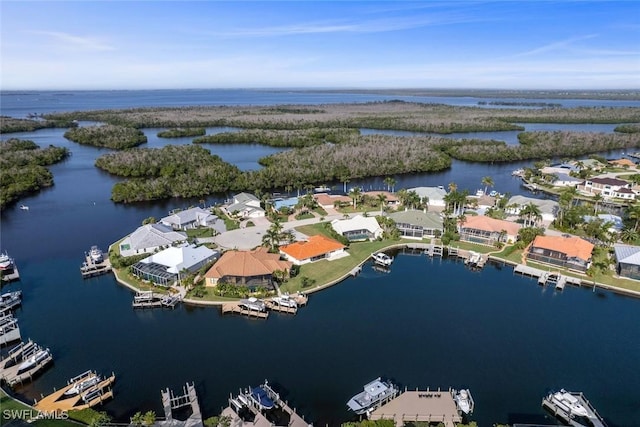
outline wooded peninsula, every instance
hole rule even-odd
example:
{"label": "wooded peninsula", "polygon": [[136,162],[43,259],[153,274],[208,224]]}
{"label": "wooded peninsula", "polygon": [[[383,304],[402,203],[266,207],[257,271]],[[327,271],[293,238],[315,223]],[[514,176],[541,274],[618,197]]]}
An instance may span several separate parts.
{"label": "wooded peninsula", "polygon": [[[166,147],[162,149],[129,149],[99,157],[95,166],[130,179],[114,186],[111,198],[118,203],[174,197],[200,197],[216,192],[243,190],[251,191],[295,188],[367,177],[436,171],[448,168],[453,159],[478,162],[503,162],[578,156],[610,150],[640,147],[640,108],[630,107],[613,108],[597,107],[521,109],[496,109],[413,103],[402,100],[356,104],[213,107],[149,108],[74,112],[45,115],[45,120],[60,121],[82,120],[106,123],[102,126],[74,129],[66,136],[88,144],[104,146],[106,140],[114,140],[108,146],[118,149],[131,147],[142,142],[140,128],[168,128],[176,131],[214,127],[233,127],[239,131],[196,137],[193,142],[200,144],[262,144],[293,149],[259,159],[262,170],[243,172],[198,147]],[[433,135],[461,132],[524,130],[518,123],[601,123],[618,124],[621,132],[611,134],[575,132],[522,132],[517,145],[508,145],[503,142],[474,139],[453,140]],[[428,133],[432,135],[418,136],[361,135],[362,128]]]}

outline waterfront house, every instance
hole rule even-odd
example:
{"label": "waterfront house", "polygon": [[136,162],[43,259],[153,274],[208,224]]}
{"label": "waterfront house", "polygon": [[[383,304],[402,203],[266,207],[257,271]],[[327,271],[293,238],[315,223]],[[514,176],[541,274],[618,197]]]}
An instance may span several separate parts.
{"label": "waterfront house", "polygon": [[345,237],[350,241],[360,241],[376,239],[382,236],[383,231],[376,219],[373,217],[365,217],[361,215],[357,215],[348,219],[337,219],[332,221],[331,224],[334,230],[339,234]]}
{"label": "waterfront house", "polygon": [[161,286],[171,286],[177,281],[179,282],[182,274],[195,272],[208,263],[213,261],[219,257],[219,252],[210,249],[204,246],[183,246],[181,247],[170,247],[152,255],[138,262],[131,267],[131,272],[136,276],[141,279],[149,281]]}
{"label": "waterfront house", "polygon": [[408,189],[408,191],[414,191],[421,199],[428,198],[428,203],[426,204],[430,207],[440,207],[444,208],[446,206],[445,197],[448,193],[441,187],[417,187]]}
{"label": "waterfront house", "polygon": [[612,164],[610,165],[626,168],[635,168],[636,166],[636,162],[635,164],[632,160],[625,158],[621,158],[623,159],[612,160],[607,163]]}
{"label": "waterfront house", "polygon": [[348,255],[345,251],[346,246],[335,240],[322,235],[314,235],[309,237],[307,241],[300,241],[280,247],[280,253],[288,260],[297,265],[300,265],[324,259],[330,260]]}
{"label": "waterfront house", "polygon": [[253,194],[243,192],[233,196],[232,201],[227,205],[226,210],[230,215],[245,218],[257,218],[265,216],[265,212],[262,208],[259,199]]}
{"label": "waterfront house", "polygon": [[220,258],[205,274],[205,282],[207,286],[214,286],[221,282],[253,288],[260,286],[269,288],[273,288],[273,274],[277,271],[282,271],[287,278],[293,264],[289,261],[281,260],[281,256],[278,254],[269,253],[267,248],[263,247],[250,251],[227,251]]}
{"label": "waterfront house", "polygon": [[222,233],[226,231],[226,227],[224,221],[219,218],[208,210],[203,209],[199,207],[194,207],[182,211],[176,212],[171,215],[162,218],[159,222],[176,230],[185,230],[198,227],[207,227],[212,228],[219,233]]}
{"label": "waterfront house", "polygon": [[438,214],[431,212],[426,212],[422,210],[407,210],[391,213],[389,216],[395,223],[398,230],[401,236],[406,238],[419,239],[431,237],[437,237],[441,236],[444,230],[442,217]]}
{"label": "waterfront house", "polygon": [[640,246],[636,246],[623,244],[614,244],[614,249],[616,264],[616,270],[618,275],[624,277],[637,280],[640,280]]}
{"label": "waterfront house", "polygon": [[574,236],[537,236],[531,244],[526,255],[528,259],[569,269],[585,272],[589,267],[594,246],[593,244],[581,238]]}
{"label": "waterfront house", "polygon": [[575,187],[584,181],[579,178],[574,177],[564,173],[557,173],[559,174],[554,174],[555,178],[552,182],[552,186],[557,187]]}
{"label": "waterfront house", "polygon": [[352,203],[352,199],[347,196],[336,195],[332,195],[325,193],[319,193],[313,195],[314,198],[320,206],[326,209],[329,208],[334,208],[338,204],[343,204],[348,205]]}
{"label": "waterfront house", "polygon": [[623,221],[621,217],[616,215],[610,214],[599,214],[596,216],[591,216],[587,215],[583,216],[584,222],[590,222],[597,219],[602,220],[604,224],[609,223],[610,225],[607,231],[611,233],[618,233],[622,231],[623,227]]}
{"label": "waterfront house", "polygon": [[125,257],[145,253],[151,253],[157,250],[178,244],[187,240],[187,234],[181,231],[174,231],[172,227],[160,223],[143,225],[122,240],[119,246],[120,254]]}
{"label": "waterfront house", "polygon": [[565,163],[561,163],[563,164],[558,164],[544,167],[540,169],[540,172],[545,175],[552,175],[565,174],[567,175],[571,173],[575,173],[579,172],[580,168],[573,164]]}
{"label": "waterfront house", "polygon": [[519,224],[509,221],[501,220],[482,215],[476,216],[469,216],[463,221],[459,222],[458,227],[461,242],[462,241],[486,245],[493,245],[497,243],[511,243],[516,241],[519,229],[521,228]]}
{"label": "waterfront house", "polygon": [[519,215],[521,210],[530,203],[533,203],[540,211],[543,222],[551,222],[555,219],[559,209],[559,203],[553,200],[547,199],[537,199],[518,195],[510,198],[507,205],[505,212],[511,215]]}
{"label": "waterfront house", "polygon": [[607,177],[595,177],[586,180],[577,186],[578,190],[587,195],[594,195],[599,194],[605,198],[616,198],[630,200],[635,200],[635,194],[631,188],[631,183],[620,179]]}
{"label": "waterfront house", "polygon": [[369,191],[363,193],[363,196],[366,196],[375,201],[377,201],[380,195],[385,195],[385,202],[386,206],[394,207],[399,205],[400,201],[395,194],[388,191]]}

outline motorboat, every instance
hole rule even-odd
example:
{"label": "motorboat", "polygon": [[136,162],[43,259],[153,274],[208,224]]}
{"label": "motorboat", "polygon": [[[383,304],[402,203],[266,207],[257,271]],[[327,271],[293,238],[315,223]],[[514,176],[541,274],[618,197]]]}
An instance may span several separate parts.
{"label": "motorboat", "polygon": [[20,291],[14,291],[6,293],[0,295],[0,310],[5,309],[11,309],[21,304],[21,300],[22,292]]}
{"label": "motorboat", "polygon": [[589,414],[587,410],[580,402],[577,397],[563,389],[560,390],[560,391],[553,393],[549,396],[549,400],[560,408],[566,412],[571,416],[575,416],[588,417]]}
{"label": "motorboat", "polygon": [[79,394],[88,389],[100,383],[101,379],[100,375],[92,374],[85,379],[75,382],[73,386],[68,390],[64,394],[64,396],[73,396]]}
{"label": "motorboat", "polygon": [[89,255],[90,258],[93,263],[100,263],[104,261],[103,253],[96,245],[92,246],[90,250]]}
{"label": "motorboat", "polygon": [[397,387],[389,381],[383,381],[380,377],[365,385],[362,391],[351,398],[347,403],[347,407],[358,415],[364,414],[371,410],[375,409],[387,399],[394,396],[398,393]]}
{"label": "motorboat", "polygon": [[275,405],[273,399],[269,396],[267,392],[262,386],[258,386],[253,388],[250,393],[250,398],[262,409],[267,409],[265,410],[272,409]]}
{"label": "motorboat", "polygon": [[293,308],[297,308],[297,304],[296,301],[287,294],[286,294],[272,298],[272,301],[280,306],[284,307]]}
{"label": "motorboat", "polygon": [[87,403],[103,395],[103,390],[99,388],[92,390],[85,393],[81,396],[84,402]]}
{"label": "motorboat", "polygon": [[4,253],[0,253],[0,271],[9,270],[13,269],[13,259],[9,257],[9,256],[6,252]]}
{"label": "motorboat", "polygon": [[42,349],[38,348],[34,354],[29,357],[19,366],[18,370],[18,374],[28,370],[34,367],[44,360],[50,356],[50,349]]}
{"label": "motorboat", "polygon": [[458,408],[458,410],[466,415],[472,414],[474,407],[474,402],[470,392],[468,389],[462,389],[454,393],[454,399]]}
{"label": "motorboat", "polygon": [[19,209],[28,211],[29,210],[29,206],[27,206],[23,204],[19,206]]}
{"label": "motorboat", "polygon": [[240,306],[248,310],[257,311],[266,311],[266,307],[263,301],[258,299],[254,297],[251,297],[247,299],[242,299],[239,303]]}
{"label": "motorboat", "polygon": [[394,258],[390,256],[383,252],[376,252],[371,255],[371,257],[375,263],[384,266],[389,266],[393,263]]}

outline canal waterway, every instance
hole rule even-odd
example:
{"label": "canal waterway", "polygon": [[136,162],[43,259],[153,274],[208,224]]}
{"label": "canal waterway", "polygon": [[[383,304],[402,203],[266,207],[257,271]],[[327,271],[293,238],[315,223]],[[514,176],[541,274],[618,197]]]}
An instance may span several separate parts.
{"label": "canal waterway", "polygon": [[[188,205],[194,201],[174,200],[127,205],[113,204],[109,199],[112,185],[119,179],[93,167],[96,157],[110,151],[65,141],[62,130],[48,129],[13,136],[31,139],[41,145],[67,146],[73,153],[67,161],[51,167],[56,186],[20,201],[31,208],[24,212],[14,206],[1,213],[0,246],[16,259],[23,279],[1,290],[22,289],[25,302],[17,313],[23,335],[51,348],[55,365],[32,384],[17,391],[26,398],[34,398],[64,384],[68,378],[88,369],[116,373],[115,399],[104,407],[117,420],[125,420],[136,411],[154,410],[161,415],[160,388],[180,388],[185,381],[195,381],[205,415],[216,415],[230,393],[268,379],[282,390],[288,400],[316,425],[335,424],[348,418],[344,403],[369,380],[383,374],[408,387],[470,387],[477,402],[474,417],[484,427],[496,422],[541,422],[545,416],[539,405],[544,394],[555,387],[583,391],[612,426],[632,426],[640,423],[639,393],[640,325],[639,301],[600,290],[569,287],[562,292],[541,288],[535,281],[514,275],[510,267],[488,266],[481,272],[470,272],[461,263],[399,253],[389,274],[377,273],[368,264],[360,275],[310,297],[310,303],[294,317],[276,314],[264,321],[221,315],[216,308],[179,307],[174,310],[135,311],[131,309],[132,294],[109,275],[82,281],[78,270],[85,252],[94,243],[103,248],[136,228],[145,217],[163,217],[170,209]],[[482,176],[493,176],[498,192],[525,193],[510,171],[530,163],[485,165],[455,161],[449,170],[438,173],[396,177],[396,189],[421,185],[445,185],[452,181],[471,191],[480,188]],[[205,146],[243,169],[257,168],[257,159],[274,151],[268,147],[239,145],[221,147]],[[49,96],[43,99],[84,99],[79,103],[63,104],[69,110],[139,106],[139,98],[127,92],[125,98],[96,96],[89,102],[85,95]],[[304,96],[257,92],[253,99],[240,90],[235,104],[290,103]],[[30,112],[59,111],[60,103],[34,101],[29,105],[6,110],[3,95],[2,114],[16,116]],[[155,138],[158,129],[147,129],[148,146],[191,142],[189,138],[180,141]],[[183,91],[179,98],[172,91],[170,101],[197,105],[202,98],[190,99],[191,91]],[[142,101],[163,106],[164,90],[157,97],[144,91]],[[381,178],[349,183],[374,188],[384,188]],[[223,200],[227,194],[208,198],[209,203]],[[318,101],[312,96],[300,104]],[[212,127],[207,133],[227,130]],[[339,102],[352,102],[347,95]]]}

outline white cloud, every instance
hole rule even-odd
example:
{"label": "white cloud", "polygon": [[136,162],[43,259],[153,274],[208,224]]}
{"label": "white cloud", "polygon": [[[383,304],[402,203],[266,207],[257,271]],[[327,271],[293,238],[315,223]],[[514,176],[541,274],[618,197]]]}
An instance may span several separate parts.
{"label": "white cloud", "polygon": [[598,36],[595,34],[571,38],[550,43],[540,47],[524,52],[518,53],[513,57],[531,56],[549,52],[553,51],[564,50],[572,46],[575,42],[593,38]]}
{"label": "white cloud", "polygon": [[49,43],[53,45],[53,47],[64,50],[100,52],[117,50],[115,47],[97,38],[88,36],[79,36],[63,32],[35,30],[27,33],[46,37],[45,43]]}

